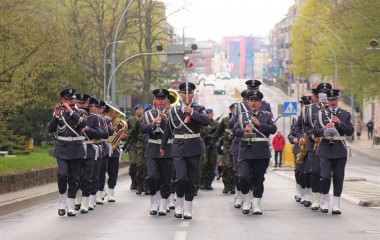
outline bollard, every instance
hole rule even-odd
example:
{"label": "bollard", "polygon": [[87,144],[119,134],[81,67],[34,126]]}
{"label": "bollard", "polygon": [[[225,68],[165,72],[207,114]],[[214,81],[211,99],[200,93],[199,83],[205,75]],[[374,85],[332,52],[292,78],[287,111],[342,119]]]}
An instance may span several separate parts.
{"label": "bollard", "polygon": [[295,166],[294,154],[292,152],[292,147],[293,145],[289,143],[286,143],[283,152],[283,164],[284,166],[288,166],[294,168]]}

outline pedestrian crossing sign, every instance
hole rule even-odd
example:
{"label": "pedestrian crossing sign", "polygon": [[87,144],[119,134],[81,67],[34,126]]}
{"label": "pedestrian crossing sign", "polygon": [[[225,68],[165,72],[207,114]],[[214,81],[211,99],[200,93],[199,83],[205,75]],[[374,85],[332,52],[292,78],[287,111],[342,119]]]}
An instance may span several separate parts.
{"label": "pedestrian crossing sign", "polygon": [[284,102],[284,116],[293,116],[297,115],[297,102]]}

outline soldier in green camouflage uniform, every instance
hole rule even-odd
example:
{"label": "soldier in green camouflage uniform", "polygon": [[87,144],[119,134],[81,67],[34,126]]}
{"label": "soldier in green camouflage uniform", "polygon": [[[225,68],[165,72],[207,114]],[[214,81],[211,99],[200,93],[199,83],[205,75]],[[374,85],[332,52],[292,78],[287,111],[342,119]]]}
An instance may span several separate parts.
{"label": "soldier in green camouflage uniform", "polygon": [[[126,144],[126,151],[128,151],[129,155],[129,160],[130,164],[129,169],[129,174],[131,178],[132,182],[130,187],[131,191],[136,189],[136,182],[137,164],[136,166],[137,153],[136,142],[134,141],[128,141],[127,140],[128,144]],[[136,104],[134,108],[135,112],[135,115],[127,120],[128,127],[128,131],[129,129],[127,136],[130,133],[133,127],[137,120],[138,119],[142,117],[143,110],[143,106],[140,104]]]}
{"label": "soldier in green camouflage uniform", "polygon": [[[201,184],[202,176],[202,169],[206,162],[207,151],[205,151],[205,152],[201,154],[199,169],[196,181],[195,180],[196,190],[195,196],[197,196],[197,193],[199,189],[203,189],[202,190],[206,188],[206,184],[205,183]],[[209,133],[208,126],[201,126],[200,131],[200,136],[202,140],[203,144],[204,144],[204,140]],[[205,145],[204,148],[205,149],[206,149]]]}
{"label": "soldier in green camouflage uniform", "polygon": [[235,104],[233,104],[229,106],[230,112],[228,116],[224,117],[221,121],[215,134],[215,138],[220,139],[218,138],[222,138],[223,142],[223,154],[222,158],[223,166],[222,175],[222,179],[224,186],[223,193],[226,193],[231,192],[231,194],[235,194],[235,188],[234,177],[233,166],[232,155],[230,149],[232,141],[233,136],[230,134],[230,130],[228,127],[229,122],[231,118],[232,114],[235,110]]}
{"label": "soldier in green camouflage uniform", "polygon": [[206,128],[207,134],[208,133],[204,139],[206,149],[205,156],[205,161],[202,162],[202,169],[201,188],[202,190],[203,186],[208,190],[213,190],[212,183],[215,177],[215,169],[217,158],[217,152],[216,143],[218,139],[213,136],[213,135],[216,131],[218,127],[219,123],[213,119],[214,114],[212,109],[206,109],[206,112],[211,122],[212,123],[208,126]]}

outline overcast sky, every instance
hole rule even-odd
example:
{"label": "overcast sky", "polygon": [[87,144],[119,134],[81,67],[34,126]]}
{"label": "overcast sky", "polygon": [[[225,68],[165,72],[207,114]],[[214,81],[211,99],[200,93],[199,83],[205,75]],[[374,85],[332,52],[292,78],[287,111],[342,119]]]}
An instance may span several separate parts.
{"label": "overcast sky", "polygon": [[161,0],[167,4],[167,15],[186,6],[186,9],[174,14],[168,18],[168,22],[175,28],[175,32],[182,34],[182,30],[185,26],[185,37],[194,37],[198,40],[206,40],[211,39],[219,42],[223,36],[237,36],[241,35],[250,36],[266,36],[276,23],[285,16],[290,6],[293,6],[295,0]]}

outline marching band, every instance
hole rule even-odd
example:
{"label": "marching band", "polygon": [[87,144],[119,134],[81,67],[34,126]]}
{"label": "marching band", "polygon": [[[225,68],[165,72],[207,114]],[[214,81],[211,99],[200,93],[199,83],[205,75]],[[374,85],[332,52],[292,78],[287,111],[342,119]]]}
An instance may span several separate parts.
{"label": "marching band", "polygon": [[[105,202],[116,202],[115,193],[119,164],[123,151],[128,152],[130,161],[129,172],[132,182],[130,189],[140,196],[143,192],[151,198],[150,215],[166,216],[173,208],[175,218],[193,219],[193,199],[198,193],[198,188],[212,190],[211,184],[215,176],[217,154],[222,156],[221,175],[224,185],[223,194],[232,193],[235,198],[234,207],[242,210],[243,214],[263,215],[262,202],[265,177],[271,157],[270,136],[276,133],[277,129],[269,103],[264,100],[264,95],[259,88],[261,82],[257,80],[248,80],[246,90],[241,93],[243,101],[229,105],[229,115],[223,118],[220,123],[213,119],[213,111],[199,104],[194,101],[195,84],[186,81],[180,85],[178,92],[170,89],[156,89],[152,91],[154,98],[153,105],[144,106],[138,103],[134,108],[136,114],[125,122],[122,118],[123,113],[102,101],[83,93],[78,93],[72,88],[64,89],[60,94],[61,102],[55,106],[52,118],[48,127],[49,132],[55,134],[57,139],[54,155],[58,164],[59,216],[75,216],[79,212],[83,214],[87,213]],[[297,121],[293,123],[288,139],[293,146],[296,187],[295,200],[304,206],[324,213],[341,214],[340,203],[346,162],[349,155],[349,147],[345,141],[345,136],[352,136],[353,130],[350,113],[338,106],[340,90],[332,89],[331,84],[322,83],[312,90],[312,96],[303,96],[300,101],[302,109]],[[329,194],[332,181],[334,188],[332,205]],[[108,188],[105,192],[106,174],[108,175]],[[120,141],[125,142],[122,148]]]}

